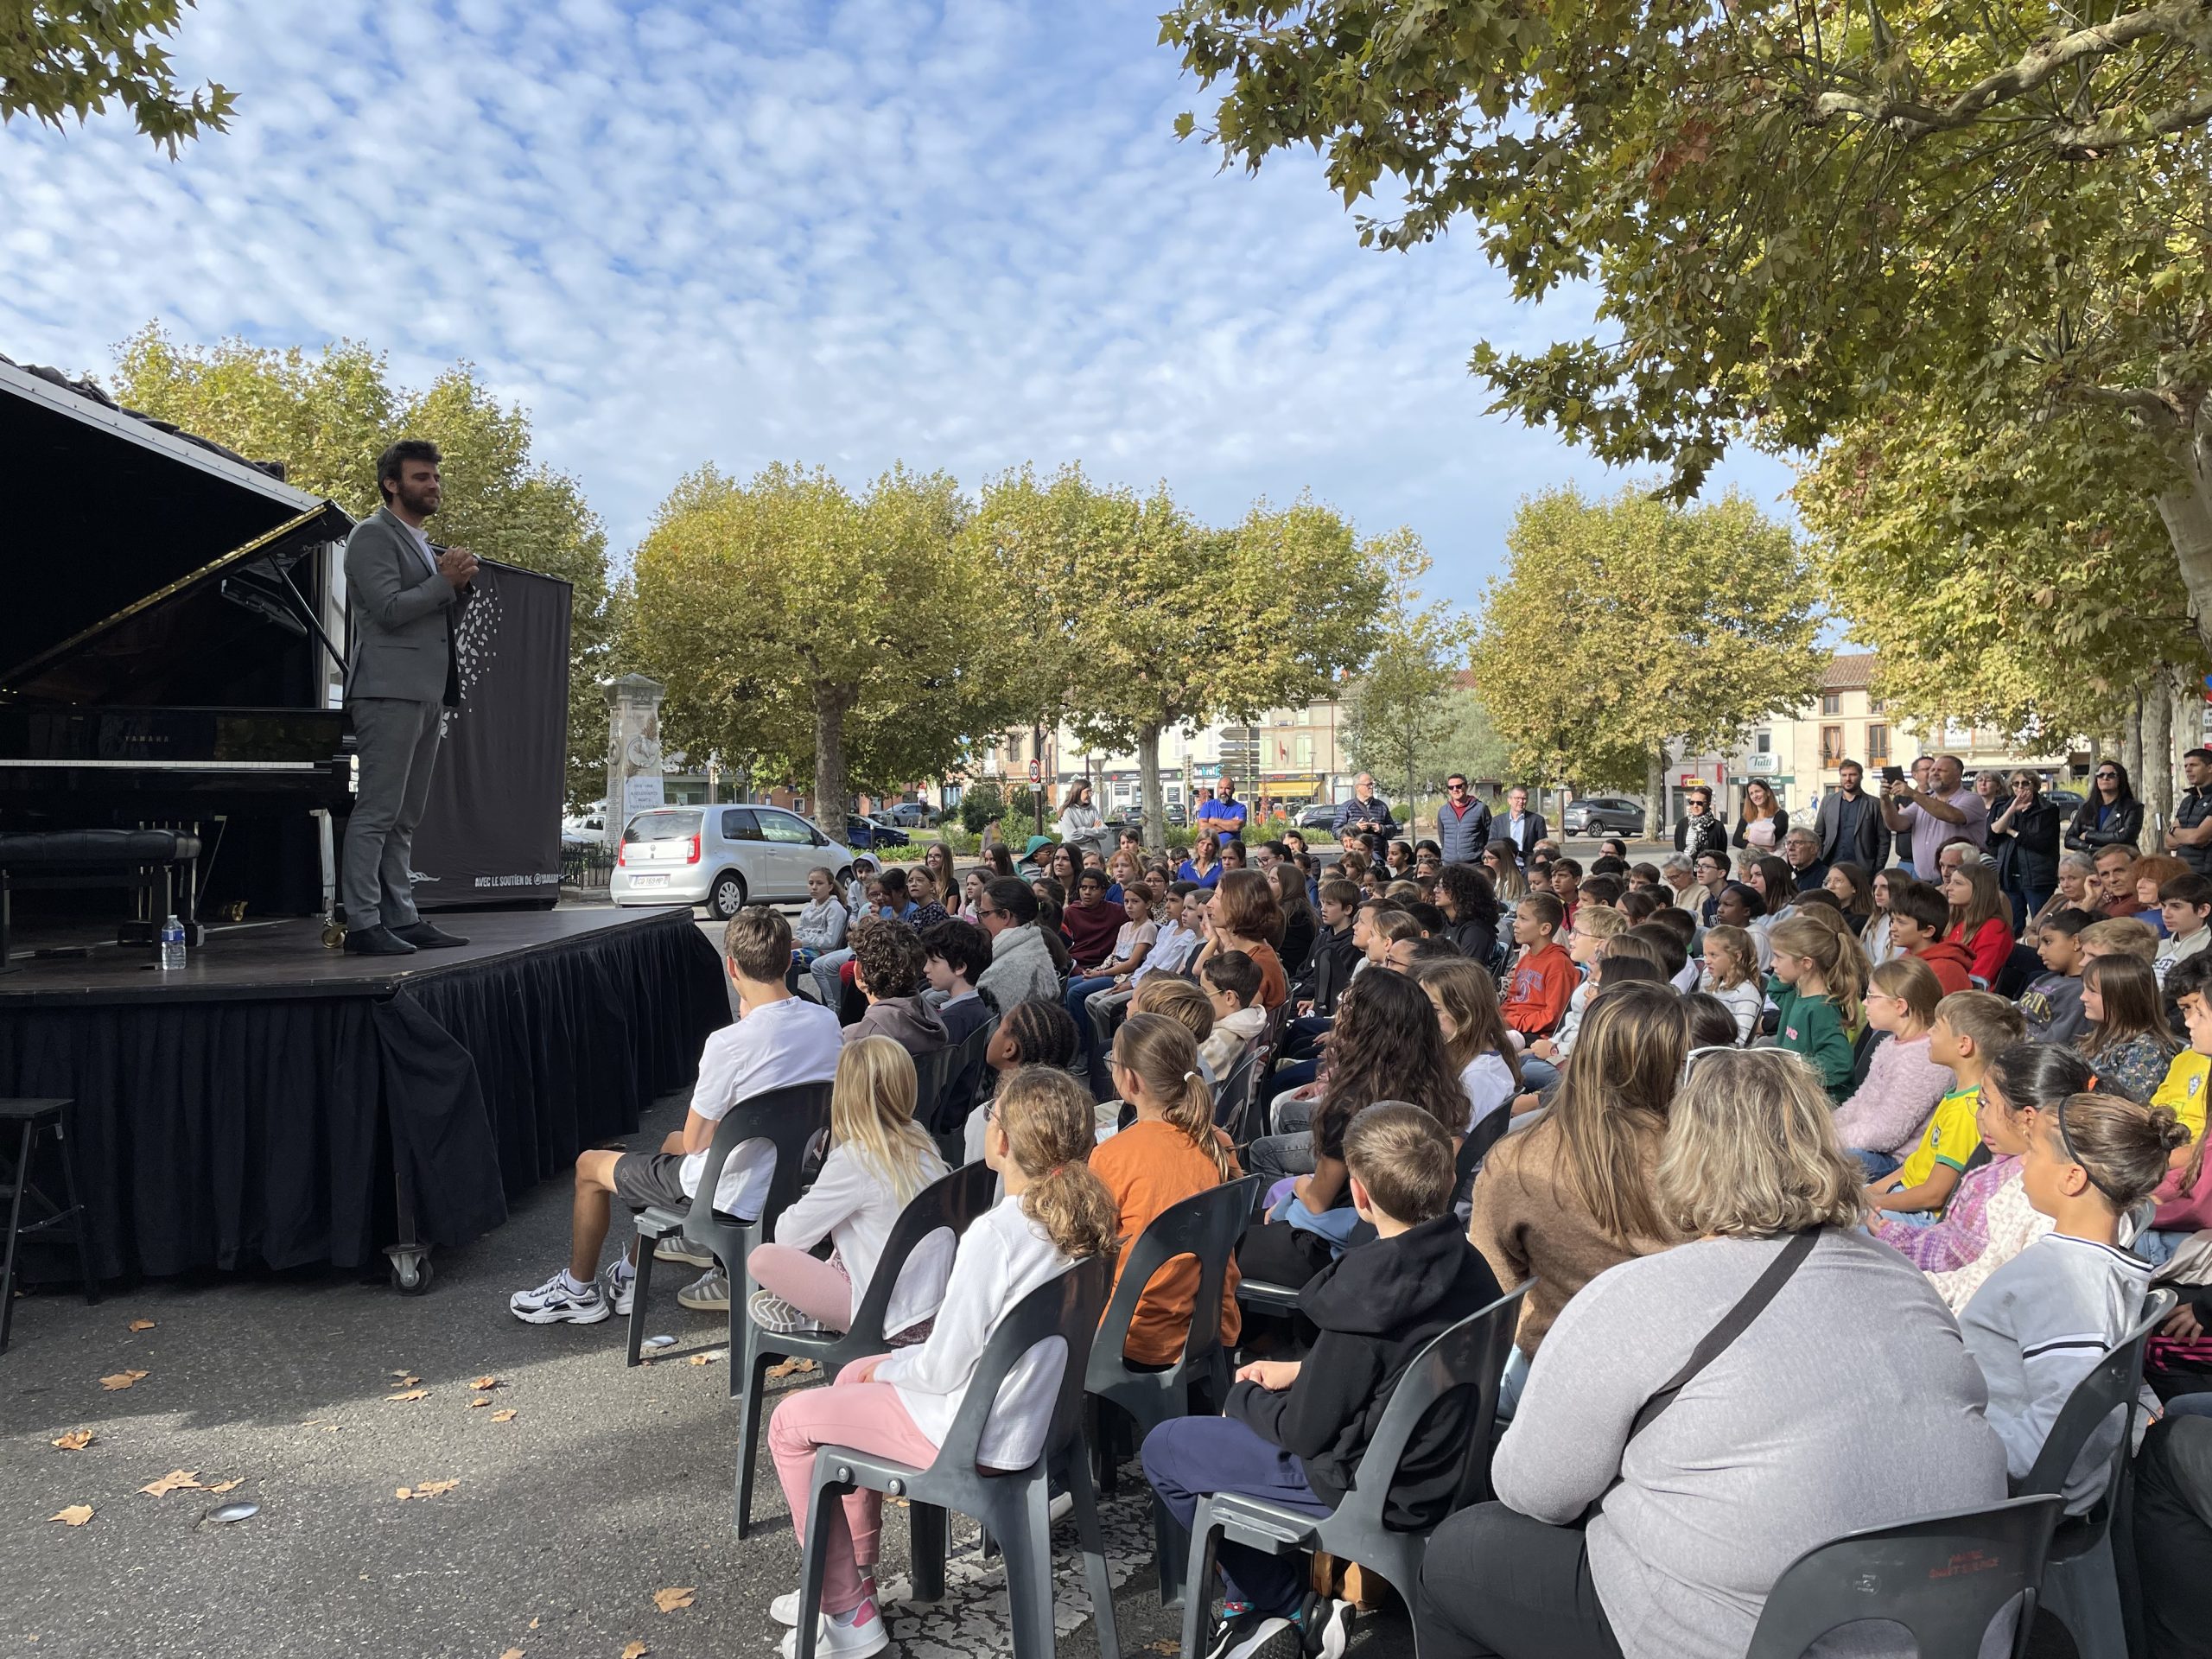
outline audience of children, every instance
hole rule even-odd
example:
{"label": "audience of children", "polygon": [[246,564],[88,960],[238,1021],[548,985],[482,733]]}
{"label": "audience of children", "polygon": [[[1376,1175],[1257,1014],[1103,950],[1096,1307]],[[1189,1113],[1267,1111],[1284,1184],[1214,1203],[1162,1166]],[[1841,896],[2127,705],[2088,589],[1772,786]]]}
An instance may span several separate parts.
{"label": "audience of children", "polygon": [[1953,1073],[1953,1086],[1938,1101],[1912,1151],[1898,1165],[1883,1154],[1863,1154],[1861,1159],[1872,1179],[1866,1191],[1866,1204],[1883,1224],[1927,1225],[1940,1218],[1980,1141],[1977,1122],[1980,1087],[1989,1060],[2005,1046],[2023,1039],[2025,1025],[2016,1007],[1991,992],[1971,990],[1950,993],[1940,1001],[1929,1033],[1929,1059]]}
{"label": "audience of children", "polygon": [[2100,1088],[2146,1102],[2163,1081],[2178,1046],[2164,1011],[2156,975],[2151,962],[2130,953],[2094,957],[2082,971],[2082,1007],[2088,1027],[2076,1043],[2101,1079]]}
{"label": "audience of children", "polygon": [[1921,1136],[1939,1101],[1953,1086],[1952,1072],[1929,1057],[1929,1034],[1942,996],[1934,974],[1922,960],[1902,957],[1872,969],[1865,1006],[1866,1019],[1878,1034],[1861,1083],[1835,1110],[1835,1127],[1840,1142],[1866,1167],[1870,1179],[1894,1169]]}

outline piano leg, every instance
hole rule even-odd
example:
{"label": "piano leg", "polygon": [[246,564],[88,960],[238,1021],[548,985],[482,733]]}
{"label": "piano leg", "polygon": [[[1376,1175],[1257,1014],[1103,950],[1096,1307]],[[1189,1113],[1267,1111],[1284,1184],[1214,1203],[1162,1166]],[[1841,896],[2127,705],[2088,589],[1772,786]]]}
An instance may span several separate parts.
{"label": "piano leg", "polygon": [[12,880],[10,873],[5,868],[0,868],[0,974],[19,970],[12,960]]}

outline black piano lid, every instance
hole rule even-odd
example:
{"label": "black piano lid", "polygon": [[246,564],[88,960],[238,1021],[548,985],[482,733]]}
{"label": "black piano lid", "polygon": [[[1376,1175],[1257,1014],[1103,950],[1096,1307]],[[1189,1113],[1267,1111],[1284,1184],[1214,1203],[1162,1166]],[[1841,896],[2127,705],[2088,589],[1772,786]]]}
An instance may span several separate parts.
{"label": "black piano lid", "polygon": [[[0,440],[24,485],[0,521],[0,571],[11,579],[8,604],[0,607],[0,689],[20,695],[72,701],[164,701],[167,689],[143,645],[155,627],[192,642],[188,652],[267,649],[279,636],[262,611],[221,598],[225,580],[258,586],[242,567],[264,568],[270,555],[288,561],[311,544],[343,538],[352,522],[341,510],[224,452],[172,432],[0,359]],[[304,568],[296,573],[311,601],[321,591]],[[302,692],[266,699],[280,702],[316,701]]]}

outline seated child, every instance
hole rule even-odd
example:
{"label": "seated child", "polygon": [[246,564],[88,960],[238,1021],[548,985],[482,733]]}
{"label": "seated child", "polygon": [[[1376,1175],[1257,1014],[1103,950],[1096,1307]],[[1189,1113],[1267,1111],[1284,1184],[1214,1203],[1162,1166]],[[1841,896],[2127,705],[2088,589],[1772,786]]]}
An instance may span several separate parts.
{"label": "seated child", "polygon": [[[816,1452],[823,1445],[842,1446],[918,1465],[931,1465],[959,1411],[978,1360],[999,1322],[1026,1294],[1079,1262],[1110,1248],[1115,1232],[1115,1206],[1087,1162],[1092,1146],[1092,1105],[1083,1088],[1063,1071],[1032,1065],[1007,1078],[985,1131],[984,1160],[1003,1178],[1005,1196],[962,1235],[931,1333],[925,1343],[847,1365],[830,1385],[786,1395],[771,1418],[767,1440],[803,1546]],[[889,1645],[872,1581],[880,1535],[881,1493],[857,1490],[844,1497],[824,1548],[818,1651],[827,1659],[864,1659]],[[1057,1343],[1039,1345],[1009,1374],[982,1437],[980,1454],[988,1467],[1023,1470],[1038,1459],[1065,1358]],[[771,1617],[796,1627],[800,1596],[794,1591],[771,1604]],[[795,1627],[781,1644],[786,1659],[797,1653]]]}
{"label": "seated child", "polygon": [[2083,1027],[2081,976],[2084,960],[2079,937],[2093,920],[2086,912],[2067,909],[2052,912],[2039,924],[2033,940],[2045,971],[2034,979],[2018,1000],[2031,1040],[2071,1045]]}
{"label": "seated child", "polygon": [[1471,1133],[1484,1118],[1508,1108],[1520,1086],[1520,1065],[1498,1009],[1495,982],[1486,966],[1457,956],[1421,962],[1412,975],[1436,1010],[1448,1061],[1458,1073],[1468,1103],[1468,1115],[1463,1133]]}
{"label": "seated child", "polygon": [[1566,915],[1560,902],[1549,893],[1531,893],[1515,906],[1512,937],[1519,950],[1511,967],[1502,1011],[1506,1025],[1525,1042],[1550,1035],[1564,1018],[1580,974],[1567,951],[1555,942],[1555,935]]}
{"label": "seated child", "polygon": [[1740,1046],[1736,1016],[1727,1005],[1713,995],[1694,990],[1682,995],[1682,1011],[1687,1023],[1688,1047],[1693,1051],[1707,1048],[1733,1048]]}
{"label": "seated child", "polygon": [[927,957],[920,935],[911,927],[874,918],[862,918],[852,932],[855,987],[866,999],[867,1008],[859,1020],[843,1028],[843,1040],[849,1043],[871,1035],[890,1038],[913,1056],[934,1052],[948,1046],[947,1029],[920,995],[925,986]]}
{"label": "seated child", "polygon": [[844,945],[850,918],[844,902],[836,892],[834,874],[824,866],[810,869],[806,881],[810,897],[792,922],[795,946],[794,959],[797,965],[804,968],[827,953]]}
{"label": "seated child", "polygon": [[2163,1265],[2186,1239],[2212,1225],[2212,1182],[2203,1179],[2202,1151],[2207,1117],[2206,1087],[2212,1076],[2212,952],[2200,952],[2175,963],[2164,982],[2165,995],[2183,1018],[2189,1045],[2177,1054],[2149,1103],[2172,1110],[2190,1141],[2172,1156],[2167,1178],[2153,1195],[2157,1208],[2149,1227],[2137,1235],[2129,1248],[2156,1267]]}
{"label": "seated child", "polygon": [[[2073,1389],[2139,1318],[2149,1278],[2149,1265],[2118,1245],[2120,1218],[2156,1189],[2186,1135],[2170,1111],[2101,1092],[2075,1095],[2029,1124],[2020,1178],[2030,1203],[2054,1223],[2052,1230],[1992,1274],[1960,1313],[1961,1335],[1989,1386],[1986,1419],[2005,1445],[2009,1475],[2017,1482],[2029,1472]],[[2063,1484],[2069,1514],[2091,1509],[2107,1484],[2120,1426],[2113,1417],[2090,1434]]]}
{"label": "seated child", "polygon": [[2194,873],[2172,877],[2158,887],[2159,908],[2168,937],[2158,946],[2154,964],[2162,983],[2173,964],[2204,951],[2212,939],[2212,882]]}
{"label": "seated child", "polygon": [[1890,909],[1891,947],[1920,960],[1934,972],[1945,995],[1972,989],[1972,957],[1963,944],[1943,939],[1949,925],[1949,906],[1941,888],[1916,882],[1893,895]]}
{"label": "seated child", "polygon": [[958,1046],[988,1020],[991,1013],[975,988],[976,980],[991,958],[990,938],[976,923],[954,918],[925,931],[921,936],[929,988],[924,996],[945,1029],[946,1046]]}
{"label": "seated child", "polygon": [[2159,938],[2147,924],[2129,916],[2094,921],[2078,934],[2084,966],[2100,957],[2114,955],[2131,956],[2154,964]]}
{"label": "seated child", "polygon": [[1608,944],[1628,931],[1630,925],[1626,914],[1612,906],[1587,899],[1578,907],[1569,931],[1566,950],[1582,976],[1569,995],[1567,1009],[1552,1035],[1527,1040],[1524,1050],[1534,1058],[1551,1062],[1554,1068],[1571,1051],[1582,1013],[1595,984],[1591,971]]}
{"label": "seated child", "polygon": [[1262,981],[1261,967],[1248,952],[1232,950],[1218,952],[1203,965],[1199,976],[1214,1017],[1213,1031],[1198,1050],[1212,1076],[1225,1076],[1266,1026],[1268,1014],[1257,1003]]}
{"label": "seated child", "polygon": [[986,1123],[994,1097],[1008,1077],[1026,1066],[1066,1067],[1080,1050],[1075,1025],[1058,1001],[1036,998],[1018,1003],[1003,1015],[986,1048],[986,1065],[993,1075],[969,1114],[964,1128],[963,1159],[970,1163],[984,1156]]}
{"label": "seated child", "polygon": [[[738,995],[740,1019],[707,1038],[683,1128],[667,1136],[658,1153],[586,1150],[576,1158],[570,1262],[543,1284],[511,1297],[510,1311],[526,1324],[591,1323],[629,1312],[634,1285],[633,1244],[608,1268],[603,1291],[597,1266],[618,1195],[633,1214],[652,1205],[685,1210],[696,1191],[718,1122],[739,1102],[779,1088],[831,1079],[837,1068],[842,1041],[834,1013],[792,993],[785,984],[792,947],[790,925],[779,913],[762,905],[741,910],[723,931],[726,971]],[[723,1166],[714,1199],[716,1211],[741,1218],[757,1217],[772,1176],[776,1154],[772,1141],[748,1139],[733,1149]],[[707,1276],[684,1293],[708,1306],[728,1306],[728,1280],[710,1262]]]}
{"label": "seated child", "polygon": [[1833,1101],[1840,1102],[1852,1094],[1855,1034],[1862,1024],[1860,1002],[1866,980],[1866,959],[1853,934],[1820,924],[1811,915],[1787,914],[1770,931],[1772,978],[1767,990],[1777,1010],[1777,1046],[1801,1055],[1815,1068]]}
{"label": "seated child", "polygon": [[[1172,1205],[1242,1176],[1227,1136],[1215,1128],[1212,1091],[1197,1069],[1197,1047],[1185,1028],[1161,1014],[1137,1014],[1126,1020],[1115,1039],[1111,1058],[1112,1081],[1122,1099],[1135,1108],[1136,1122],[1101,1143],[1090,1161],[1116,1204],[1123,1256],[1154,1219]],[[1168,1262],[1147,1282],[1130,1322],[1123,1353],[1134,1363],[1164,1367],[1180,1357],[1187,1337],[1200,1274],[1198,1261],[1187,1255]],[[1236,1298],[1237,1274],[1233,1261],[1224,1280],[1218,1317],[1224,1344],[1232,1346],[1241,1332],[1241,1314]]]}
{"label": "seated child", "polygon": [[1940,1003],[1929,1034],[1929,1060],[1953,1071],[1955,1087],[1939,1100],[1913,1152],[1894,1173],[1877,1179],[1865,1192],[1870,1210],[1891,1213],[1877,1217],[1885,1224],[1894,1217],[1926,1225],[1940,1217],[1980,1143],[1977,1122],[1980,1088],[1989,1059],[2004,1046],[2024,1039],[2024,1024],[2015,1006],[1992,992],[1970,990],[1948,994]]}
{"label": "seated child", "polygon": [[[901,1210],[918,1192],[948,1172],[933,1142],[914,1119],[918,1080],[911,1055],[893,1040],[878,1036],[847,1041],[832,1087],[830,1147],[812,1185],[776,1219],[773,1242],[759,1244],[747,1259],[747,1273],[759,1286],[747,1304],[753,1323],[766,1332],[847,1331],[867,1292]],[[894,1337],[929,1317],[940,1299],[951,1257],[949,1234],[924,1242],[908,1259],[886,1312],[885,1329]],[[826,1262],[810,1253],[826,1237],[835,1243]]]}
{"label": "seated child", "polygon": [[[1204,1495],[1248,1492],[1312,1514],[1328,1514],[1354,1484],[1369,1438],[1402,1370],[1436,1334],[1497,1300],[1500,1288],[1447,1207],[1455,1179],[1452,1142],[1429,1114],[1413,1105],[1388,1102],[1362,1109],[1344,1128],[1343,1147],[1355,1208],[1377,1236],[1351,1249],[1306,1287],[1300,1306],[1320,1332],[1305,1362],[1260,1361],[1241,1369],[1220,1417],[1173,1418],[1147,1434],[1141,1453],[1146,1473],[1167,1510],[1187,1530]],[[1270,1555],[1225,1541],[1218,1556],[1226,1594],[1220,1630],[1205,1651],[1254,1653],[1301,1625],[1305,1651],[1341,1653],[1351,1611],[1347,1603],[1308,1609],[1304,1601],[1308,1565],[1299,1554]],[[1459,1396],[1427,1418],[1402,1462],[1385,1516],[1394,1527],[1424,1529],[1441,1519],[1453,1496],[1443,1477],[1461,1458],[1471,1402]],[[1186,1593],[1211,1599],[1211,1586],[1191,1585]]]}
{"label": "seated child", "polygon": [[1890,1036],[1873,1047],[1864,1081],[1836,1109],[1834,1122],[1840,1144],[1862,1163],[1870,1180],[1893,1171],[1922,1135],[1938,1102],[1953,1085],[1952,1072],[1929,1057],[1929,1033],[1942,996],[1934,973],[1923,961],[1904,956],[1873,969],[1865,1008],[1869,1024]]}
{"label": "seated child", "polygon": [[1737,1046],[1747,1046],[1758,1031],[1765,1001],[1764,985],[1758,973],[1758,953],[1749,932],[1738,927],[1718,924],[1706,931],[1703,942],[1704,970],[1698,988],[1716,998],[1731,1009],[1738,1027]]}
{"label": "seated child", "polygon": [[1887,1224],[1879,1211],[1870,1218],[1870,1230],[1928,1274],[1932,1285],[1955,1314],[1995,1270],[2050,1229],[2051,1222],[2033,1209],[2020,1182],[2021,1162],[2033,1113],[2050,1111],[2069,1096],[2088,1090],[2095,1079],[2088,1064],[2073,1050],[2029,1042],[2010,1044],[1998,1051],[1983,1074],[1977,1113],[1977,1128],[1990,1160],[1968,1169],[1940,1222],[1923,1227]]}

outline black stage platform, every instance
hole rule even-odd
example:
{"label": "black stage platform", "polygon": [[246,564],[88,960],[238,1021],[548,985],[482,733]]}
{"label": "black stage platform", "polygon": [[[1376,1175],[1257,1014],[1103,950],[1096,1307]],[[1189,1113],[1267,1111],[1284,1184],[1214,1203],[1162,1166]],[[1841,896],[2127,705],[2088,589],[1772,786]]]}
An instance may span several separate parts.
{"label": "black stage platform", "polygon": [[348,957],[320,944],[321,924],[307,918],[215,931],[181,974],[153,972],[144,953],[105,945],[92,957],[25,959],[0,980],[0,1094],[73,1098],[79,1179],[93,1218],[96,1262],[103,1275],[173,1274],[200,1268],[359,1266],[391,1249],[405,1289],[422,1288],[421,1250],[464,1243],[505,1219],[507,1198],[568,1168],[579,1150],[633,1130],[645,1105],[690,1077],[703,1039],[730,1017],[717,955],[686,912],[586,908],[441,915],[470,945],[397,959]]}

